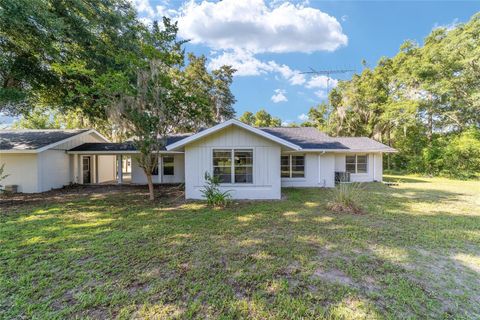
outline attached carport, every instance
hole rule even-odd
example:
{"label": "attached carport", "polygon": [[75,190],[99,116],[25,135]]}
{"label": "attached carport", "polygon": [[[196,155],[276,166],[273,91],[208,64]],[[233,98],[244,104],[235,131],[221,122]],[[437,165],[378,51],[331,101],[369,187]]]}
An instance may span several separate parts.
{"label": "attached carport", "polygon": [[125,143],[85,143],[70,150],[66,153],[73,155],[73,170],[74,182],[82,184],[93,183],[114,183],[115,181],[119,184],[131,182],[131,159],[133,155],[138,153],[130,141]]}

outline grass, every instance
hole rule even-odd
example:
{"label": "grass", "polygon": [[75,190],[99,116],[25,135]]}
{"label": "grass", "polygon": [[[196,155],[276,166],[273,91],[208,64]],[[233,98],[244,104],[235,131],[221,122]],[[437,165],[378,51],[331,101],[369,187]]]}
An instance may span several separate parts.
{"label": "grass", "polygon": [[388,187],[377,183],[367,184],[364,195],[364,215],[334,214],[325,207],[332,192],[320,189],[284,189],[286,201],[238,202],[226,209],[210,209],[200,202],[181,202],[162,198],[153,204],[148,201],[146,193],[124,189],[112,192],[55,198],[41,202],[0,208],[0,319],[22,318],[53,319],[78,318],[126,318],[311,319],[426,319],[479,319],[480,312],[480,182],[391,175],[388,180],[399,182],[398,186]]}

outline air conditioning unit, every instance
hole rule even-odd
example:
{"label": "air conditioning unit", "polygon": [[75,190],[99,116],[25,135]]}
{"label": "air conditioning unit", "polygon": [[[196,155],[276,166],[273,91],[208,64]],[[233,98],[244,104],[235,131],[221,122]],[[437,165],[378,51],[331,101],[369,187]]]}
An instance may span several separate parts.
{"label": "air conditioning unit", "polygon": [[18,186],[16,185],[5,185],[4,190],[6,192],[13,193],[17,193],[18,189]]}
{"label": "air conditioning unit", "polygon": [[335,172],[335,182],[336,184],[346,182],[350,182],[350,173],[348,172]]}

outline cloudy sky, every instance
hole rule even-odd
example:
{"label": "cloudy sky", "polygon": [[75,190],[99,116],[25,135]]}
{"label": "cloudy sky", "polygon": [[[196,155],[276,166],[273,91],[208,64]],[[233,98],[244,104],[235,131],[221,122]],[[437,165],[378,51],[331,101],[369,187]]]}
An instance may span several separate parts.
{"label": "cloudy sky", "polygon": [[330,88],[336,85],[337,80],[350,78],[352,73],[334,74],[329,79],[325,75],[315,76],[300,73],[311,68],[318,70],[353,69],[359,72],[363,69],[361,61],[365,59],[369,66],[374,66],[380,57],[394,55],[404,40],[411,39],[421,43],[423,38],[434,28],[440,26],[451,26],[459,22],[465,22],[479,9],[478,2],[436,2],[432,1],[416,2],[411,1],[399,2],[324,1],[244,0],[193,0],[189,1],[167,0],[130,0],[136,8],[140,18],[147,24],[166,15],[179,22],[181,38],[190,39],[186,50],[207,56],[210,68],[215,68],[223,64],[233,65],[237,70],[232,89],[238,101],[235,106],[238,115],[247,110],[254,112],[262,108],[285,121],[301,121],[310,107],[325,99]]}
{"label": "cloudy sky", "polygon": [[431,1],[417,2],[386,2],[334,1],[228,0],[219,1],[209,0],[176,1],[172,0],[132,0],[142,20],[148,23],[165,15],[178,21],[181,38],[190,39],[186,50],[207,55],[210,69],[225,64],[233,65],[237,70],[232,89],[238,101],[235,106],[239,115],[247,110],[254,111],[264,108],[285,121],[301,121],[310,107],[325,99],[329,89],[336,85],[337,80],[350,78],[352,73],[334,74],[329,79],[325,75],[315,76],[300,73],[311,68],[318,70],[353,69],[360,73],[363,67],[361,62],[364,58],[369,66],[374,66],[380,57],[394,55],[404,40],[411,39],[421,43],[423,39],[434,27],[449,26],[466,21],[479,9],[478,2],[435,2]]}

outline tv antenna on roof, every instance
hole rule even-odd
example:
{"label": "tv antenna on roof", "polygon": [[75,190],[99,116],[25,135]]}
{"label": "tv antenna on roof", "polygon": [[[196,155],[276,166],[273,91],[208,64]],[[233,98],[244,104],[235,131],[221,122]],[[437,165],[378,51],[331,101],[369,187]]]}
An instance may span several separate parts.
{"label": "tv antenna on roof", "polygon": [[320,70],[316,70],[311,67],[309,67],[310,71],[302,72],[299,74],[307,74],[324,75],[328,78],[326,79],[327,83],[327,95],[329,91],[329,84],[331,77],[329,77],[333,74],[342,74],[349,73],[357,71],[353,69],[340,69]]}

